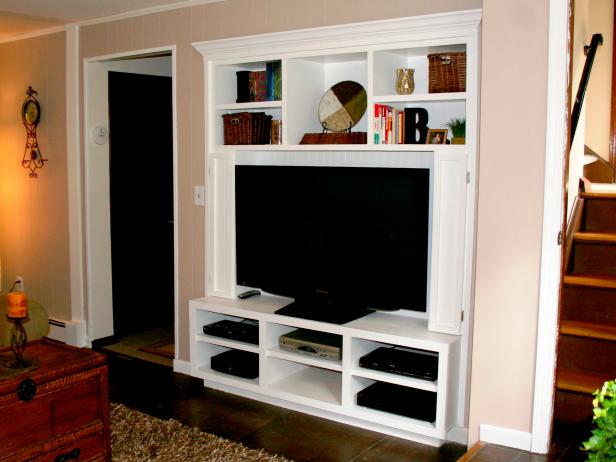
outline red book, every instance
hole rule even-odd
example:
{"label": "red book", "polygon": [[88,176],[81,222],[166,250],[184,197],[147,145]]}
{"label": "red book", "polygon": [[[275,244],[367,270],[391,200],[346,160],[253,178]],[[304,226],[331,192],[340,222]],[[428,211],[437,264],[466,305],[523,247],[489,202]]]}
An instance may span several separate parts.
{"label": "red book", "polygon": [[266,71],[254,71],[250,73],[250,97],[252,102],[266,101],[267,95]]}

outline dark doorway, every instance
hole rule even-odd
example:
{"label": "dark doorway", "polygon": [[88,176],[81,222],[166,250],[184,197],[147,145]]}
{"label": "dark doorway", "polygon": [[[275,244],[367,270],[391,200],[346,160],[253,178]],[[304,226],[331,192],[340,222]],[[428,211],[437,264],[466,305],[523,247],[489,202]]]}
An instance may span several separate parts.
{"label": "dark doorway", "polygon": [[174,312],[173,174],[172,78],[166,77],[116,72],[109,72],[110,180],[111,259],[112,276],[114,336],[121,337],[151,329],[173,324]]}

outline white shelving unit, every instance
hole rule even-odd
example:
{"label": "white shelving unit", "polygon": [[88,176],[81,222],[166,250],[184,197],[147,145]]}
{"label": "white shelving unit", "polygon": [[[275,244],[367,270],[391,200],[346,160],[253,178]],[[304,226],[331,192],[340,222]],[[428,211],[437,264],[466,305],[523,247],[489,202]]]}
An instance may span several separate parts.
{"label": "white shelving unit", "polygon": [[[190,301],[191,349],[191,374],[204,379],[205,385],[325,417],[435,445],[446,439],[465,440],[469,340],[475,212],[475,188],[477,165],[478,74],[480,10],[458,12],[209,41],[192,44],[204,57],[205,83],[207,182],[206,254],[207,264],[206,297]],[[244,289],[237,286],[235,276],[235,225],[234,166],[248,164],[425,168],[430,170],[428,301],[427,315],[413,316],[407,313],[376,313],[341,326],[277,315],[273,312],[288,301],[267,295],[240,301],[235,296]],[[342,80],[354,80],[366,88],[368,109],[353,131],[367,132],[366,145],[299,145],[303,134],[323,131],[318,119],[318,104],[325,91]],[[423,108],[429,112],[429,128],[442,128],[453,118],[466,118],[466,136],[464,145],[374,144],[374,107],[381,103],[398,109]],[[356,405],[358,391],[378,381],[436,394],[436,420],[430,423]],[[438,354],[439,379],[433,382],[364,369],[358,363],[361,356],[383,345],[424,349]],[[282,121],[282,143],[277,145],[224,145],[222,115],[239,112],[264,112]],[[278,349],[278,337],[299,327],[342,335],[343,360],[331,361],[298,355]],[[428,53],[466,51],[466,90],[452,93],[428,93]],[[236,103],[236,71],[263,71],[272,60],[280,63],[282,88],[280,101]],[[209,358],[230,348],[259,353],[259,379],[248,380],[211,370]],[[202,325],[222,319],[253,319],[259,323],[259,346],[203,335]],[[402,67],[415,68],[415,92],[409,96],[395,93],[395,69]]]}
{"label": "white shelving unit", "polygon": [[[233,392],[251,391],[262,400],[276,404],[294,403],[296,409],[413,439],[418,439],[436,444],[445,439],[448,431],[455,422],[457,401],[455,394],[447,393],[448,383],[456,380],[460,342],[459,336],[430,332],[427,328],[427,321],[397,314],[374,313],[342,326],[278,315],[274,311],[290,302],[287,298],[263,295],[244,300],[232,300],[215,297],[207,297],[190,301],[191,349],[191,374],[203,379],[207,386]],[[395,384],[436,394],[435,422],[426,422],[356,405],[357,392],[377,381]],[[359,358],[381,346],[404,346],[438,353],[438,380],[430,381],[359,367]],[[279,336],[298,328],[335,333],[342,336],[343,358],[338,361],[315,358],[298,353],[280,350],[277,345]],[[214,371],[210,366],[210,357],[230,349],[238,349],[259,353],[259,379],[250,380]],[[202,335],[203,325],[221,319],[256,319],[259,324],[259,345]]]}

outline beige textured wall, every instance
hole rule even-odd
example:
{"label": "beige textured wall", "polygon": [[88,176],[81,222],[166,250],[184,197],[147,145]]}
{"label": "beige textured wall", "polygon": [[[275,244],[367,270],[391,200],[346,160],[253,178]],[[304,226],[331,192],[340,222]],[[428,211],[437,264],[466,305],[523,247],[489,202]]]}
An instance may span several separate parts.
{"label": "beige textured wall", "polygon": [[[482,91],[478,214],[476,298],[470,412],[470,442],[478,439],[478,427],[481,422],[530,432],[538,298],[542,209],[547,66],[548,2],[531,0],[483,0],[484,18],[482,33]],[[180,281],[179,359],[188,360],[188,323],[187,300],[204,293],[204,209],[192,205],[192,187],[204,182],[203,110],[203,73],[201,56],[191,48],[190,42],[233,36],[481,7],[481,0],[448,0],[434,1],[383,0],[376,9],[372,0],[327,1],[323,0],[230,0],[220,3],[86,27],[81,31],[81,50],[83,58],[167,45],[177,45]],[[516,128],[504,131],[503,122]]]}
{"label": "beige textured wall", "polygon": [[85,27],[81,29],[80,47],[83,58],[171,45],[177,45],[177,99],[179,202],[178,208],[179,224],[179,333],[179,359],[188,360],[188,300],[205,294],[205,209],[193,205],[193,187],[205,183],[205,166],[203,136],[204,125],[203,88],[203,57],[191,47],[192,42],[219,38],[390,18],[477,8],[481,7],[481,0],[387,0],[379,2],[379,7],[375,9],[373,0],[311,0],[228,0],[222,2]]}
{"label": "beige textured wall", "polygon": [[[28,296],[40,301],[54,317],[71,320],[69,256],[66,139],[65,36],[63,32],[36,38],[0,44],[0,257],[2,261],[2,289],[6,290],[17,275],[23,276]],[[27,170],[20,166],[25,146],[26,133],[21,121],[20,111],[29,85],[39,92],[37,96],[42,108],[42,116],[37,132],[41,152],[49,161],[40,172],[38,179],[29,179]]]}
{"label": "beige textured wall", "polygon": [[[584,53],[584,43],[591,43],[586,39],[591,37],[590,29],[589,8],[592,0],[575,0],[573,7],[573,37],[571,63],[571,80],[570,111],[572,111],[583,72],[586,57]],[[588,91],[584,102],[582,106],[576,129],[570,149],[568,161],[567,200],[567,216],[570,216],[579,188],[579,180],[583,176],[586,122],[586,117],[588,109]]]}
{"label": "beige textured wall", "polygon": [[[470,410],[469,439],[471,443],[478,439],[478,426],[482,423],[529,432],[531,428],[539,283],[541,231],[542,227],[547,85],[548,2],[532,0],[483,0],[480,160],[474,325]],[[504,125],[515,128],[504,131]]]}
{"label": "beige textured wall", "polygon": [[601,33],[603,37],[603,45],[598,48],[595,58],[587,91],[586,100],[585,144],[602,157],[607,160],[609,159],[609,144],[611,113],[612,68],[614,0],[593,0],[589,5],[588,11],[589,15],[589,36],[585,37],[585,43],[589,45],[592,34]]}

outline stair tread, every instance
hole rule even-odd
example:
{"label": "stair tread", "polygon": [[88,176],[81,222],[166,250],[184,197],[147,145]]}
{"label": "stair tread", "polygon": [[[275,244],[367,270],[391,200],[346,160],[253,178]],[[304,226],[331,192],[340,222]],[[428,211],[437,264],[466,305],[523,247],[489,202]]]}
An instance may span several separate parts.
{"label": "stair tread", "polygon": [[602,374],[584,371],[562,368],[558,370],[557,387],[560,390],[572,391],[591,395],[593,393],[599,388],[601,388],[604,382],[615,378],[609,374]]}
{"label": "stair tread", "polygon": [[591,287],[611,289],[616,289],[616,275],[592,274],[568,274],[564,276],[564,281],[565,285],[573,285]]}
{"label": "stair tread", "polygon": [[562,320],[560,330],[561,334],[578,336],[596,339],[616,341],[616,326],[595,323],[580,321]]}
{"label": "stair tread", "polygon": [[574,241],[590,242],[599,243],[616,244],[616,234],[612,233],[585,232],[584,232],[577,232],[573,234]]}
{"label": "stair tread", "polygon": [[585,199],[616,199],[616,193],[610,192],[582,192],[581,194],[580,192],[580,197],[584,198]]}

